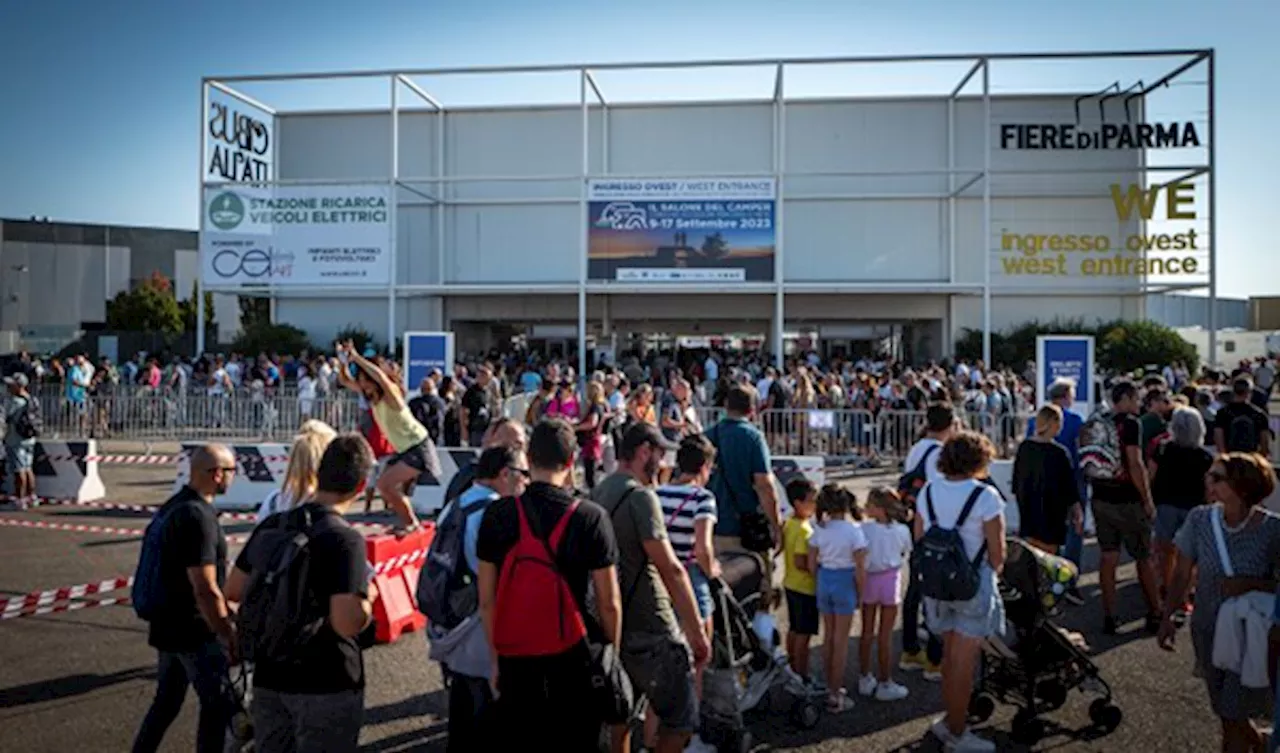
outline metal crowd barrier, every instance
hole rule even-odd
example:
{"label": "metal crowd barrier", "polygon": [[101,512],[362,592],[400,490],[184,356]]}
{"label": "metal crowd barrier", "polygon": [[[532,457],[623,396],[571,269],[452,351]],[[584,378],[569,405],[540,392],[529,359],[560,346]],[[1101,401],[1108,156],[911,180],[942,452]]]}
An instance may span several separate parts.
{"label": "metal crowd barrier", "polygon": [[56,391],[46,388],[37,392],[43,412],[44,428],[42,436],[49,439],[125,439],[149,441],[169,441],[211,439],[231,439],[269,441],[289,441],[303,422],[310,418],[323,420],[339,431],[353,431],[358,427],[358,405],[355,395],[344,392],[313,399],[300,398],[294,389],[265,392],[241,391],[230,395],[214,396],[145,388],[117,390],[112,394],[87,395],[83,400],[72,400],[61,390]]}

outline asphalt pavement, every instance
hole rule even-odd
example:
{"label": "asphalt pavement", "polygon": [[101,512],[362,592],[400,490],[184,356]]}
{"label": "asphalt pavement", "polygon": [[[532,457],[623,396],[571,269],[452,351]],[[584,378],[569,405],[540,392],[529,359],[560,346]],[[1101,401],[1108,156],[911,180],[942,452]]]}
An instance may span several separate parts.
{"label": "asphalt pavement", "polygon": [[[0,621],[0,751],[126,751],[155,691],[155,653],[147,647],[145,628],[128,607],[110,606]],[[1110,639],[1100,635],[1101,615],[1097,600],[1096,550],[1089,547],[1083,582],[1087,605],[1066,610],[1064,626],[1085,633],[1103,678],[1111,684],[1125,720],[1115,732],[1101,737],[1089,727],[1088,698],[1075,692],[1063,708],[1047,716],[1050,733],[1031,749],[1010,740],[1012,710],[1003,706],[978,732],[1008,751],[1217,751],[1219,725],[1210,710],[1202,683],[1191,675],[1190,646],[1184,634],[1176,653],[1162,652],[1142,630],[1143,609],[1132,566],[1121,567],[1121,634]],[[0,598],[132,574],[147,514],[68,507],[42,507],[29,512],[0,512]],[[437,668],[427,661],[425,638],[411,633],[395,643],[366,651],[366,717],[361,739],[363,751],[444,751],[446,700]],[[860,699],[850,713],[822,718],[812,731],[792,728],[785,713],[760,713],[750,720],[757,750],[818,752],[939,750],[926,731],[941,707],[939,687],[911,673],[898,677],[912,692],[908,700],[888,704]],[[109,502],[158,505],[172,489],[173,468],[110,466],[103,468]],[[166,740],[165,751],[193,751],[196,703],[191,695]],[[138,536],[3,526],[6,519],[137,529]],[[247,532],[249,525],[231,523],[228,533]],[[860,479],[852,483],[861,490],[876,479]],[[848,680],[853,686],[857,667],[850,666]]]}

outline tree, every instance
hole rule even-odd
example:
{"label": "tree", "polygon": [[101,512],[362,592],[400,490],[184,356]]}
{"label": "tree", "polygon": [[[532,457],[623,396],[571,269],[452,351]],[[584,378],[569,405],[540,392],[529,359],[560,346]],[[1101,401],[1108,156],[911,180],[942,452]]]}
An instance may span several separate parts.
{"label": "tree", "polygon": [[[196,331],[198,324],[198,313],[196,304],[198,291],[197,286],[193,281],[190,297],[178,303],[183,317],[183,323],[185,331]],[[216,322],[214,314],[213,298],[211,292],[206,291],[204,295],[205,325],[206,330],[216,330]]]}
{"label": "tree", "polygon": [[242,330],[270,323],[270,298],[255,296],[240,296],[238,300],[241,316],[240,325]]}
{"label": "tree", "polygon": [[111,330],[156,333],[164,336],[180,334],[184,328],[183,314],[174,296],[169,278],[156,271],[150,278],[131,290],[121,292],[107,303],[107,325]]}
{"label": "tree", "polygon": [[284,324],[258,323],[248,326],[243,326],[230,347],[233,351],[249,355],[261,353],[273,353],[297,355],[304,350],[312,350],[307,333],[295,326]]}

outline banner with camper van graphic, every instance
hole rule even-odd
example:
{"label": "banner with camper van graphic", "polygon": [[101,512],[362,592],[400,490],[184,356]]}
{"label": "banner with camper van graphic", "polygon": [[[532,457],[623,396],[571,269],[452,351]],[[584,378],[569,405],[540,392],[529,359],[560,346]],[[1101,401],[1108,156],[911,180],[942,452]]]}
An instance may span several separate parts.
{"label": "banner with camper van graphic", "polygon": [[640,283],[768,282],[774,280],[776,184],[772,178],[713,178],[650,180],[613,178],[593,180],[589,185],[588,280]]}

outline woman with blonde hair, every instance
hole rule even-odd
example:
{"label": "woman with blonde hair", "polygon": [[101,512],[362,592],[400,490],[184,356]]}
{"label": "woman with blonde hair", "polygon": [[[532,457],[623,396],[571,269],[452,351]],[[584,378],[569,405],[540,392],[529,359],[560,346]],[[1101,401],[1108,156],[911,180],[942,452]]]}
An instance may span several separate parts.
{"label": "woman with blonde hair", "polygon": [[326,423],[313,419],[304,422],[295,438],[290,452],[284,480],[280,488],[270,493],[263,502],[257,514],[258,523],[276,513],[286,511],[307,500],[315,491],[320,460],[328,446],[336,436],[336,431]]}
{"label": "woman with blonde hair", "polygon": [[602,383],[595,381],[589,381],[586,388],[586,401],[580,410],[580,417],[575,428],[587,490],[595,487],[597,469],[603,456],[602,434],[609,411]]}

